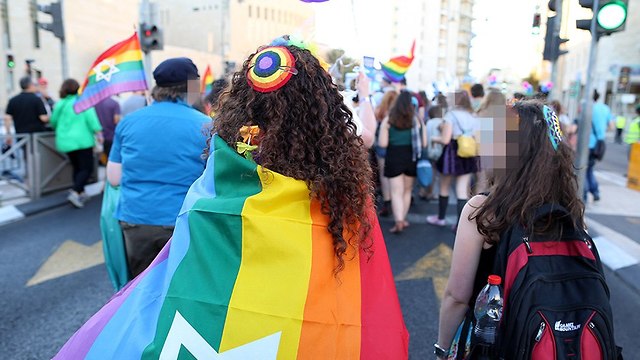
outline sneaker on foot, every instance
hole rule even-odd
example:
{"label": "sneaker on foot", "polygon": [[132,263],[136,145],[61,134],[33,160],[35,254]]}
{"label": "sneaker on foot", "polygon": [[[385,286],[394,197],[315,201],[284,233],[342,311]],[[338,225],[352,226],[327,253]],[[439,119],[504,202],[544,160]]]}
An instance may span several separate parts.
{"label": "sneaker on foot", "polygon": [[81,198],[80,194],[74,191],[71,191],[68,196],[67,199],[74,207],[78,208],[82,208],[84,205],[84,204]]}
{"label": "sneaker on foot", "polygon": [[427,223],[432,225],[439,226],[446,226],[446,222],[445,219],[439,219],[437,215],[429,215],[431,216],[427,216],[426,219]]}
{"label": "sneaker on foot", "polygon": [[600,200],[600,196],[598,195],[594,195],[593,198],[594,202],[596,202]]}

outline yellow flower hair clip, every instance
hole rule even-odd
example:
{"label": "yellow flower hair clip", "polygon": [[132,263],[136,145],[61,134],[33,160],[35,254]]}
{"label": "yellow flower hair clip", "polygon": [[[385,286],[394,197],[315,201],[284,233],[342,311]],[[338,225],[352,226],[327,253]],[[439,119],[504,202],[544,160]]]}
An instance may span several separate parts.
{"label": "yellow flower hair clip", "polygon": [[236,142],[237,152],[245,157],[245,158],[253,161],[253,157],[252,152],[258,148],[258,141],[256,141],[256,137],[260,134],[260,130],[258,126],[242,126],[239,131],[240,136],[243,138],[243,142]]}

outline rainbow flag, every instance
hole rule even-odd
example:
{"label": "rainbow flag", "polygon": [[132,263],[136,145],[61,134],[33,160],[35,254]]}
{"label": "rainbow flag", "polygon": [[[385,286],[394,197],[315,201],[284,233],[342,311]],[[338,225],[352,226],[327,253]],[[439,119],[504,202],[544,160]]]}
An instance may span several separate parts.
{"label": "rainbow flag", "polygon": [[408,334],[403,320],[385,245],[378,223],[374,220],[371,253],[351,249],[345,256],[345,269],[334,277],[336,261],[331,237],[327,229],[328,217],[321,213],[320,204],[312,199],[305,183],[265,169],[239,155],[216,135],[212,140],[212,152],[203,175],[191,186],[179,215],[172,239],[147,269],[118,293],[65,344],[54,359],[373,359],[408,359]]}
{"label": "rainbow flag", "polygon": [[129,38],[114,45],[98,57],[93,64],[83,84],[79,90],[79,96],[74,105],[75,112],[79,113],[94,106],[105,98],[119,93],[131,91],[146,90],[147,85],[138,36],[135,34]]}
{"label": "rainbow flag", "polygon": [[213,74],[209,65],[207,65],[207,67],[202,78],[201,93],[205,95],[209,94],[211,92],[214,79]]}
{"label": "rainbow flag", "polygon": [[387,77],[394,82],[399,82],[403,79],[405,74],[408,70],[414,59],[415,43],[415,39],[411,47],[410,57],[404,56],[399,56],[392,58],[387,62],[383,64],[381,64],[381,68],[386,77]]}

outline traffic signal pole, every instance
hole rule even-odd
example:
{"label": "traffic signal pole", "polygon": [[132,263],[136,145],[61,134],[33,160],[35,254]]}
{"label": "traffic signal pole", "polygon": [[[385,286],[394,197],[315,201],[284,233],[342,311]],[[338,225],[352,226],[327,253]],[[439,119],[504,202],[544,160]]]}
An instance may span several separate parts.
{"label": "traffic signal pole", "polygon": [[[140,7],[140,24],[151,24],[151,6],[149,0],[142,0]],[[151,51],[144,51],[144,61],[145,75],[147,83],[148,88],[151,89],[152,70],[152,66]]]}
{"label": "traffic signal pole", "polygon": [[591,25],[590,29],[592,37],[591,41],[588,66],[586,76],[586,82],[581,103],[581,118],[578,130],[578,138],[577,151],[575,165],[578,171],[578,196],[582,198],[584,191],[586,172],[589,155],[589,142],[592,129],[592,118],[593,100],[592,96],[593,90],[593,72],[595,68],[596,61],[598,40],[597,23],[597,11],[599,4],[599,0],[594,0],[593,4],[594,14],[591,21]]}
{"label": "traffic signal pole", "polygon": [[[558,77],[558,58],[552,61],[552,66],[551,79],[552,87],[549,91],[549,99],[559,99],[559,88],[557,79]],[[554,22],[554,26],[553,33],[554,39],[558,39],[560,35],[562,19],[562,12],[563,0],[551,0],[555,2],[555,13],[556,11],[555,19],[558,19]]]}

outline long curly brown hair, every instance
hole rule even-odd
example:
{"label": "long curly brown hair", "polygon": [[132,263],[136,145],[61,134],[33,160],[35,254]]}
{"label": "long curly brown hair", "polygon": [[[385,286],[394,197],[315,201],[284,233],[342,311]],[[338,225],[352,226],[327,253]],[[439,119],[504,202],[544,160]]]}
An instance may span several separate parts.
{"label": "long curly brown hair", "polygon": [[[470,220],[475,218],[478,230],[488,243],[496,243],[502,233],[512,225],[519,224],[537,234],[559,234],[562,230],[561,219],[550,217],[535,222],[534,213],[536,209],[546,203],[558,204],[567,209],[571,216],[571,221],[576,228],[584,228],[584,205],[578,196],[578,184],[573,163],[573,150],[564,142],[560,142],[556,151],[553,147],[549,138],[547,125],[544,119],[543,103],[536,100],[518,102],[513,108],[507,108],[507,123],[517,123],[517,133],[512,139],[517,142],[519,154],[513,166],[502,173],[494,176],[489,194],[483,204],[470,215]],[[507,132],[507,139],[511,136]]]}
{"label": "long curly brown hair", "polygon": [[282,88],[271,92],[263,93],[253,90],[246,79],[251,60],[261,48],[245,61],[241,70],[233,74],[230,86],[221,96],[219,108],[212,132],[216,133],[232,147],[240,140],[239,129],[245,125],[258,125],[260,129],[259,148],[254,155],[258,162],[265,168],[296,179],[305,181],[313,198],[320,201],[322,212],[329,217],[328,230],[332,236],[337,263],[335,270],[336,274],[344,268],[344,256],[349,246],[366,249],[370,248],[369,234],[372,227],[368,210],[373,204],[373,191],[371,169],[367,160],[367,153],[362,140],[356,133],[356,127],[350,111],[328,73],[324,70],[317,59],[307,50],[287,45],[288,50],[294,55],[296,72]]}

